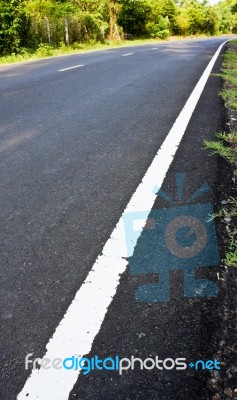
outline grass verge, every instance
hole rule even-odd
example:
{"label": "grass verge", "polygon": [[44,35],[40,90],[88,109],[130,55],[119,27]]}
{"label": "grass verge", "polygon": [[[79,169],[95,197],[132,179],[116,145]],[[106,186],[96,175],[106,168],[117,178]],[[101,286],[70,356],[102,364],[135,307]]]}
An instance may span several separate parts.
{"label": "grass verge", "polygon": [[95,42],[83,43],[75,43],[72,45],[66,46],[63,42],[59,48],[54,48],[46,44],[41,44],[36,50],[32,50],[23,48],[19,50],[18,54],[14,53],[4,56],[0,57],[0,65],[40,59],[43,58],[60,56],[64,55],[68,55],[87,51],[100,50],[121,47],[126,46],[126,47],[139,45],[146,44],[154,44],[166,41],[173,40],[178,40],[194,38],[202,38],[207,37],[204,35],[194,35],[196,36],[178,37],[171,37],[165,40],[159,39],[148,39],[144,38],[131,40],[111,41],[107,41],[104,43],[93,41]]}
{"label": "grass verge", "polygon": [[[229,110],[231,115],[229,124],[229,133],[216,133],[217,140],[213,141],[204,141],[204,147],[209,150],[211,155],[217,154],[226,159],[233,167],[233,182],[236,183],[237,177],[237,97],[237,39],[230,42],[225,53],[221,71],[221,76],[224,82],[223,88],[220,94],[224,100],[226,108]],[[224,265],[228,267],[237,267],[237,197],[232,196],[227,200],[219,211],[213,215],[213,218],[220,218],[225,222],[228,236],[228,241],[225,257],[223,260]]]}
{"label": "grass verge", "polygon": [[37,50],[21,49],[18,54],[13,53],[13,54],[0,57],[0,64],[7,64],[40,59],[43,58],[54,57],[73,54],[87,51],[100,50],[114,48],[124,46],[128,46],[161,42],[161,40],[147,39],[140,40],[127,41],[129,40],[117,41],[112,42],[108,41],[104,43],[97,42],[83,43],[75,43],[67,47],[63,42],[59,48],[54,48],[46,44],[40,44]]}

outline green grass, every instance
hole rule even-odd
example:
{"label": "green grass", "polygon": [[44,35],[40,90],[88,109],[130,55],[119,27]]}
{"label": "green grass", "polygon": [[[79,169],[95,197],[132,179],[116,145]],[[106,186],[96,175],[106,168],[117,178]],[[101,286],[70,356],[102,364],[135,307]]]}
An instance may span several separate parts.
{"label": "green grass", "polygon": [[[226,105],[230,108],[234,110],[237,110],[237,90],[235,89],[223,89],[220,94],[225,101]],[[228,79],[228,82],[230,82],[230,79]]]}
{"label": "green grass", "polygon": [[223,75],[222,75],[225,80],[226,81],[233,85],[237,87],[237,76],[235,71],[233,70],[228,73],[224,72]]}
{"label": "green grass", "polygon": [[237,144],[237,132],[225,133],[220,132],[222,133],[218,133],[217,132],[216,137],[219,139],[226,142],[235,144],[236,142]]}
{"label": "green grass", "polygon": [[[224,55],[224,59],[222,67],[221,74],[220,74],[225,82],[226,83],[224,88],[220,93],[228,107],[234,109],[232,110],[237,110],[237,49],[233,47],[227,50]],[[236,46],[237,44],[237,39],[230,42]]]}
{"label": "green grass", "polygon": [[227,160],[228,162],[233,163],[237,163],[237,132],[233,132],[229,134],[223,133],[217,133],[216,136],[219,140],[215,141],[211,141],[205,140],[204,143],[204,148],[209,150],[210,151],[210,155],[219,155]]}
{"label": "green grass", "polygon": [[[236,225],[237,215],[237,198],[233,197],[230,197],[225,205],[217,212],[210,217],[210,221],[216,218],[221,218],[226,224],[228,235],[228,243],[225,256],[223,263],[228,267],[237,267],[237,229]],[[237,110],[237,47],[231,46],[224,55],[224,60],[222,66],[221,74],[214,74],[222,77],[224,81],[224,86],[220,94],[224,99],[226,106],[234,110]],[[217,140],[213,141],[204,141],[204,147],[210,151],[210,155],[217,154],[224,158],[234,166],[234,174],[237,178],[237,132],[224,133],[222,132],[216,134]],[[237,40],[234,40],[229,43],[231,44],[237,45]]]}
{"label": "green grass", "polygon": [[226,266],[229,267],[237,267],[237,245],[236,242],[234,248],[232,248],[227,252],[225,257],[223,261]]}
{"label": "green grass", "polygon": [[226,224],[228,233],[228,243],[225,256],[223,260],[224,265],[228,267],[237,267],[237,228],[234,221],[237,217],[237,199],[231,196],[228,200],[226,205],[222,207],[219,211],[213,214],[209,219],[212,220],[217,218],[221,218]]}
{"label": "green grass", "polygon": [[81,52],[112,48],[118,48],[116,47],[126,46],[126,47],[145,44],[154,44],[166,41],[173,40],[177,40],[194,38],[198,38],[207,37],[204,35],[194,35],[185,37],[181,36],[173,36],[163,40],[159,39],[150,38],[150,39],[143,38],[131,40],[111,41],[108,40],[103,43],[95,41],[87,43],[75,43],[67,47],[63,42],[59,48],[54,48],[46,44],[41,44],[37,50],[32,50],[21,48],[16,55],[14,52],[13,54],[0,57],[0,65],[3,64],[15,63],[20,62],[34,60],[42,58],[52,57],[72,54]]}
{"label": "green grass", "polygon": [[10,55],[0,57],[0,64],[16,63],[19,62],[38,59],[43,58],[59,56],[77,53],[86,51],[101,50],[110,48],[114,48],[124,46],[130,46],[143,44],[156,43],[161,42],[161,39],[136,39],[138,40],[127,41],[129,40],[115,41],[112,42],[108,41],[104,43],[97,42],[83,43],[75,43],[71,46],[67,46],[63,44],[58,48],[54,48],[48,45],[44,44],[40,45],[37,50],[33,51],[34,50],[21,49],[19,53],[17,54],[14,53]]}

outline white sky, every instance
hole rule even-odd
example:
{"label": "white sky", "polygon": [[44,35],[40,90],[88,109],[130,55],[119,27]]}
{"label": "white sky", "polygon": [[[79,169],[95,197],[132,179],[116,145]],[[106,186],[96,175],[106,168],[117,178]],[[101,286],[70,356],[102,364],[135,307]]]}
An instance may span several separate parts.
{"label": "white sky", "polygon": [[218,0],[209,0],[209,4],[212,5],[216,4],[220,1]]}

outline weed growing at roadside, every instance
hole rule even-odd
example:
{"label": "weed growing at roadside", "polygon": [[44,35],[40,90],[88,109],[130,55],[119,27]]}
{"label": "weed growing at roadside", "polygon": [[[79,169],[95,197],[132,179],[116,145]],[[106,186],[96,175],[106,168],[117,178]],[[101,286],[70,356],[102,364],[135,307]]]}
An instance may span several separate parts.
{"label": "weed growing at roadside", "polygon": [[[226,254],[223,262],[228,267],[232,266],[237,267],[237,229],[236,225],[237,213],[237,199],[233,197],[230,197],[225,205],[211,217],[211,219],[220,218],[225,222],[228,233],[228,242]],[[232,48],[227,50],[224,56],[224,60],[220,74],[214,74],[222,77],[225,83],[224,87],[220,93],[225,102],[226,106],[234,110],[237,110],[237,50]],[[234,175],[237,176],[237,132],[225,133],[216,133],[217,141],[204,141],[204,148],[208,149],[211,155],[216,154],[224,158],[234,166]],[[231,44],[237,44],[237,40],[233,40]]]}
{"label": "weed growing at roadside", "polygon": [[[228,233],[228,244],[226,254],[223,263],[228,267],[232,266],[237,267],[237,229],[236,225],[237,213],[237,198],[233,197],[230,197],[224,206],[217,212],[210,217],[210,221],[216,218],[221,218],[225,222]],[[224,158],[234,166],[235,170],[235,175],[237,175],[237,132],[233,132],[229,133],[217,133],[216,136],[218,140],[214,141],[204,141],[204,148],[210,150],[210,155],[217,154]]]}
{"label": "weed growing at roadside", "polygon": [[[237,110],[237,48],[235,47],[237,44],[237,40],[231,41],[232,46],[225,52],[221,72],[220,74],[213,74],[213,76],[221,76],[224,81],[224,87],[220,93],[225,102],[225,105],[232,110]],[[223,261],[225,265],[229,267],[232,266],[237,267],[237,199],[233,197],[230,197],[224,206],[220,210],[210,217],[210,219],[221,218],[226,224],[226,228],[228,232],[228,242],[226,254]],[[216,154],[224,158],[234,166],[234,181],[237,176],[237,132],[231,132],[229,133],[221,133],[215,134],[218,140],[214,141],[204,141],[204,148],[208,149],[211,155]]]}
{"label": "weed growing at roadside", "polygon": [[[216,134],[216,137],[220,140],[216,141],[209,141],[205,140],[204,142],[204,146],[205,148],[210,150],[211,155],[217,154],[224,158],[228,161],[232,163],[236,163],[237,161],[237,132],[233,132],[229,134],[224,133],[220,133]],[[232,145],[228,147],[228,143]]]}
{"label": "weed growing at roadside", "polygon": [[[221,74],[220,74],[225,82],[225,86],[223,90],[221,91],[221,95],[225,101],[226,105],[234,110],[237,110],[237,52],[235,48],[231,48],[226,51],[224,55],[224,59],[221,71]],[[230,42],[235,45],[237,44],[237,40],[234,40]]]}
{"label": "weed growing at roadside", "polygon": [[[237,212],[237,198],[233,197],[230,197],[224,206],[217,212],[210,216],[210,221],[217,218],[221,218],[225,222],[228,233],[228,242],[227,249],[223,263],[228,267],[232,266],[237,267],[237,230],[236,226]],[[227,133],[221,132],[216,134],[218,140],[212,141],[204,140],[204,148],[209,150],[211,155],[218,155],[224,158],[234,166],[235,172],[236,177],[237,175],[237,132]]]}

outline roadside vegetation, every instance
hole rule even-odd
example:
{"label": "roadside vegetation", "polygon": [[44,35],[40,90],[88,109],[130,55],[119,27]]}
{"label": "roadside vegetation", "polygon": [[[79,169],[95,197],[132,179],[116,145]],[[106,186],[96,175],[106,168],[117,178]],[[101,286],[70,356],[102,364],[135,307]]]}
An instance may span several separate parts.
{"label": "roadside vegetation", "polygon": [[237,0],[223,0],[212,6],[205,0],[183,0],[179,1],[173,0],[6,0],[0,0],[0,63],[6,63],[63,54],[83,50],[123,44],[133,41],[134,45],[140,39],[167,39],[172,36],[179,36],[212,35],[230,33],[237,33]]}
{"label": "roadside vegetation", "polygon": [[[216,135],[217,139],[216,141],[204,141],[205,148],[209,150],[211,154],[217,154],[226,159],[233,167],[233,177],[232,179],[236,188],[237,178],[237,40],[231,41],[228,49],[225,53],[221,73],[224,83],[221,95],[225,101],[225,105],[228,111],[229,121],[229,132],[225,133],[219,133]],[[218,212],[214,214],[213,218],[220,218],[225,222],[228,235],[228,243],[225,258],[223,261],[228,268],[232,266],[237,267],[237,196],[231,196],[227,201],[221,202],[224,204]]]}
{"label": "roadside vegetation", "polygon": [[18,52],[3,56],[0,56],[0,65],[4,64],[34,60],[50,57],[54,57],[87,51],[92,51],[113,48],[121,46],[129,46],[134,45],[154,43],[154,39],[134,39],[133,41],[129,40],[113,41],[105,41],[104,43],[100,42],[93,41],[82,43],[78,43],[71,45],[66,46],[63,42],[59,47],[53,47],[46,44],[40,44],[36,50],[30,49],[22,49]]}

